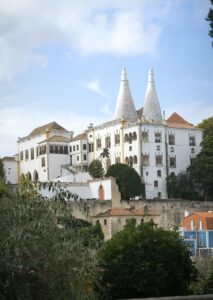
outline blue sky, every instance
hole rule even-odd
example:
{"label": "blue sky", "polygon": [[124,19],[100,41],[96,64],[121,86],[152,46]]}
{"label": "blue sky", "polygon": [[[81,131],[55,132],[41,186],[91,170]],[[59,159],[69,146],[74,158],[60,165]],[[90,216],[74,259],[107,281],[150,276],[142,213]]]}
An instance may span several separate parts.
{"label": "blue sky", "polygon": [[162,110],[166,112],[167,118],[174,110],[187,120],[195,124],[213,115],[213,49],[208,35],[209,25],[205,19],[211,4],[209,0],[90,0],[0,0],[0,157],[15,154],[17,150],[16,142],[18,137],[25,136],[36,127],[54,120],[69,130],[73,130],[77,134],[86,128],[89,123],[99,124],[113,119],[114,112],[119,85],[122,67],[126,67],[128,75],[130,87],[136,108],[142,107],[146,90],[147,74],[149,67],[154,69],[157,91]]}

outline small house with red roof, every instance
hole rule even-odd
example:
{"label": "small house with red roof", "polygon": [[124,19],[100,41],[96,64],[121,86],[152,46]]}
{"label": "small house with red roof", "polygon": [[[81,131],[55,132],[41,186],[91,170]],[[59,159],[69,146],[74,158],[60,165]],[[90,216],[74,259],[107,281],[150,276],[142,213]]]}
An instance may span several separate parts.
{"label": "small house with red roof", "polygon": [[183,235],[184,241],[190,248],[192,256],[204,256],[211,255],[212,257],[213,251],[213,214],[212,210],[207,212],[195,212],[184,217],[183,222]]}

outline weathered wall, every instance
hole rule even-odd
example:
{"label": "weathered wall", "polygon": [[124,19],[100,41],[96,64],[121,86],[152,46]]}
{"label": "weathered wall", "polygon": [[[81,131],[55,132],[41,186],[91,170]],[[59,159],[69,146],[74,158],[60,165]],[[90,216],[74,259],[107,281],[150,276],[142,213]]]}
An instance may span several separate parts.
{"label": "weathered wall", "polygon": [[[137,208],[144,207],[144,205],[148,205],[149,212],[160,215],[160,222],[159,226],[168,229],[174,226],[182,226],[182,222],[184,215],[184,210],[189,210],[189,212],[213,210],[213,202],[205,202],[182,200],[140,200],[138,201],[121,201],[120,204],[121,207],[133,207]],[[111,201],[88,200],[88,201],[82,200],[81,202],[77,202],[71,203],[72,212],[75,217],[85,219],[91,221],[91,217],[101,212],[104,212],[111,208]]]}

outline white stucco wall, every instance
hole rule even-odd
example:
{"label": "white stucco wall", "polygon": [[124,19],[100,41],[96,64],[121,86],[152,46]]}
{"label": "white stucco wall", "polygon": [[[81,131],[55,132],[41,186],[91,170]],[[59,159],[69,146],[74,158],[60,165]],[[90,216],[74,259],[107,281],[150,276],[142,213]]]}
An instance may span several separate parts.
{"label": "white stucco wall", "polygon": [[6,181],[7,183],[16,184],[18,181],[18,165],[17,161],[7,160],[3,160],[4,169],[5,173]]}

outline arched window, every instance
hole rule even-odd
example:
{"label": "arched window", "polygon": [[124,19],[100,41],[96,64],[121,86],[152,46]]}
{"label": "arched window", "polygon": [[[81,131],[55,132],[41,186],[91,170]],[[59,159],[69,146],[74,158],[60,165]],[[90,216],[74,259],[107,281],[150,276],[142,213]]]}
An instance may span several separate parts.
{"label": "arched window", "polygon": [[132,143],[133,137],[132,133],[129,133],[129,143]]}
{"label": "arched window", "polygon": [[104,200],[104,189],[102,185],[100,185],[98,191],[98,197],[100,200]]}
{"label": "arched window", "polygon": [[157,176],[160,177],[161,177],[161,170],[157,170]]}
{"label": "arched window", "polygon": [[136,132],[133,132],[133,140],[137,140],[137,136]]}
{"label": "arched window", "polygon": [[137,156],[135,154],[133,158],[133,163],[136,164],[137,164]]}
{"label": "arched window", "polygon": [[35,169],[33,175],[33,181],[36,182],[37,182],[39,178],[38,177],[38,173]]}
{"label": "arched window", "polygon": [[127,157],[125,157],[125,163],[128,164],[129,164],[129,158]]}
{"label": "arched window", "polygon": [[32,179],[31,174],[29,171],[26,175],[26,179],[29,181],[33,180]]}
{"label": "arched window", "polygon": [[156,179],[154,182],[154,187],[158,187],[158,181]]}
{"label": "arched window", "polygon": [[133,164],[133,157],[131,155],[129,158],[129,165],[132,166]]}
{"label": "arched window", "polygon": [[129,140],[128,134],[126,132],[125,137],[125,142],[128,142]]}

